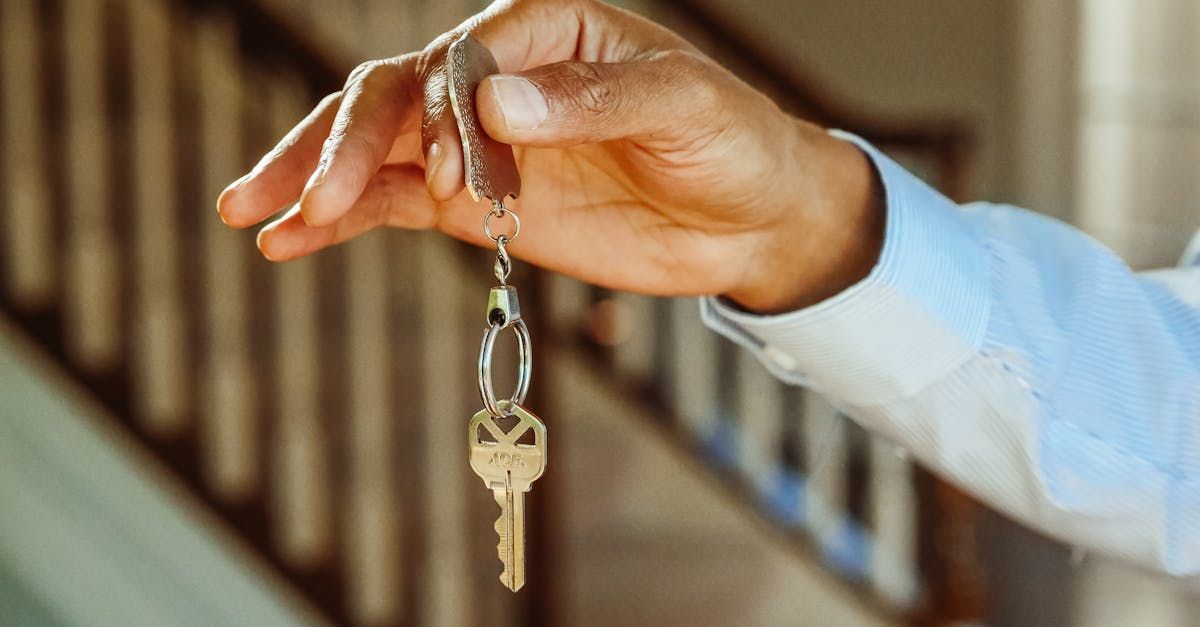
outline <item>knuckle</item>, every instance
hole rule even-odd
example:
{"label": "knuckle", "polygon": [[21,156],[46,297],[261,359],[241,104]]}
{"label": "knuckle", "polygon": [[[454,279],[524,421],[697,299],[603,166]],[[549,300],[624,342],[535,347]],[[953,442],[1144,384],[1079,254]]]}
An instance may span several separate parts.
{"label": "knuckle", "polygon": [[416,74],[420,79],[425,80],[439,71],[451,44],[461,36],[462,32],[460,27],[441,34],[424,47],[418,55],[417,68]]}
{"label": "knuckle", "polygon": [[391,86],[399,73],[400,67],[399,59],[381,59],[368,61],[360,64],[351,72],[346,81],[345,91],[356,89],[363,91],[381,88],[385,89]]}
{"label": "knuckle", "polygon": [[681,49],[670,49],[658,53],[657,59],[664,64],[670,66],[677,71],[692,74],[698,73],[705,62],[701,57],[692,51]]}
{"label": "knuckle", "polygon": [[659,60],[669,75],[675,77],[680,84],[703,83],[709,83],[709,62],[697,54],[690,51],[676,49],[661,53]]}
{"label": "knuckle", "polygon": [[351,71],[346,80],[344,90],[348,90],[354,85],[360,82],[373,71],[377,61],[368,61],[359,64]]}
{"label": "knuckle", "polygon": [[566,107],[585,113],[594,114],[603,114],[613,110],[622,96],[621,91],[615,81],[609,80],[609,76],[595,64],[579,63],[570,63],[562,66],[562,71],[552,74],[548,80],[548,91],[558,96]]}
{"label": "knuckle", "polygon": [[709,112],[720,108],[725,97],[725,90],[712,71],[711,61],[692,51],[676,49],[664,52],[659,59],[663,64],[670,88],[686,92],[696,111]]}
{"label": "knuckle", "polygon": [[709,113],[721,110],[725,105],[726,91],[715,82],[710,80],[696,80],[688,83],[686,87],[694,100],[696,110]]}

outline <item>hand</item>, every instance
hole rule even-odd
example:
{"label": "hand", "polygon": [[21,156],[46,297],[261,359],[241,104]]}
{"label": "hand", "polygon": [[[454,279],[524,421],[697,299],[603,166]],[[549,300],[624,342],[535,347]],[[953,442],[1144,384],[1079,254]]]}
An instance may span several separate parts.
{"label": "hand", "polygon": [[496,3],[418,52],[364,64],[351,73],[344,90],[325,99],[251,171],[229,187],[217,202],[220,215],[228,225],[246,228],[299,199],[298,205],[260,231],[258,245],[267,259],[284,260],[306,255],[381,225],[418,229],[434,228],[476,244],[489,244],[481,229],[486,208],[463,191],[463,157],[441,67],[449,44],[468,31],[493,51],[502,73],[485,79],[477,91],[477,112],[487,133],[514,146],[523,182],[522,196],[510,205],[522,217],[523,233],[508,249],[515,257],[610,288],[664,295],[725,294],[753,311],[779,311],[809,304],[842,290],[867,273],[878,257],[883,221],[871,167],[860,151],[809,124],[794,119],[670,31],[623,10],[590,0],[520,0]]}

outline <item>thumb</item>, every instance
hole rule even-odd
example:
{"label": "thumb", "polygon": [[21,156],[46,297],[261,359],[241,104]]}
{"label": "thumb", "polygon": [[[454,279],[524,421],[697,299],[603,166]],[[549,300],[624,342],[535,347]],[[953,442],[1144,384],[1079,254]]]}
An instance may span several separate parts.
{"label": "thumb", "polygon": [[478,116],[485,130],[497,140],[511,144],[559,147],[617,139],[669,139],[684,131],[694,131],[685,123],[689,120],[711,120],[712,114],[719,110],[721,94],[716,85],[717,78],[708,61],[690,52],[672,50],[641,60],[618,63],[591,63],[568,61],[542,66],[522,73],[493,75],[480,83],[476,99]]}

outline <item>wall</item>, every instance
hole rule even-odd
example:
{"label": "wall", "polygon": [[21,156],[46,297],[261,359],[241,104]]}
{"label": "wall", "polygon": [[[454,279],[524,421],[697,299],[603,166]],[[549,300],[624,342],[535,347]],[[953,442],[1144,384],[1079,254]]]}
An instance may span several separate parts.
{"label": "wall", "polygon": [[1200,225],[1200,170],[1195,159],[1200,152],[1200,4],[1192,0],[1157,0],[1135,3],[1118,0],[1081,0],[1081,45],[1078,188],[1081,225],[1141,269],[1175,263],[1192,232]]}
{"label": "wall", "polygon": [[952,117],[967,122],[979,132],[979,161],[974,165],[971,189],[977,197],[1007,198],[1012,188],[1005,165],[1007,148],[1004,139],[1009,114],[1010,44],[1013,18],[1012,3],[1005,0],[927,0],[920,2],[888,2],[884,0],[765,0],[744,3],[733,0],[704,0],[767,41],[789,65],[827,87],[840,103],[887,119]]}

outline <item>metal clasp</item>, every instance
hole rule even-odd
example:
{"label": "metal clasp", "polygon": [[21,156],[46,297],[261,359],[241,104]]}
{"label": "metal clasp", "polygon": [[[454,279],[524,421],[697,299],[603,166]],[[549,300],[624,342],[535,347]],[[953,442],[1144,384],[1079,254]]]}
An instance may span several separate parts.
{"label": "metal clasp", "polygon": [[516,289],[512,286],[502,285],[491,289],[488,301],[487,318],[489,325],[484,334],[481,345],[478,363],[478,386],[483,403],[488,412],[495,417],[501,417],[512,413],[511,407],[508,411],[502,410],[495,396],[491,372],[492,355],[496,338],[502,330],[512,327],[516,333],[518,348],[518,372],[516,387],[508,402],[519,406],[526,397],[530,383],[532,368],[532,353],[530,349],[531,340],[526,324],[521,318]]}
{"label": "metal clasp", "polygon": [[504,285],[492,288],[489,294],[487,313],[487,322],[492,325],[498,324],[503,328],[521,320],[520,307],[516,287]]}

